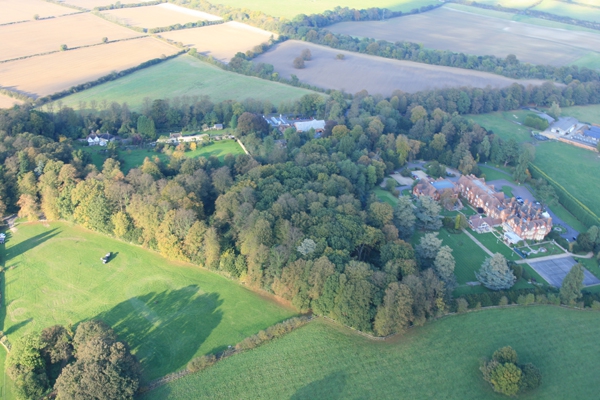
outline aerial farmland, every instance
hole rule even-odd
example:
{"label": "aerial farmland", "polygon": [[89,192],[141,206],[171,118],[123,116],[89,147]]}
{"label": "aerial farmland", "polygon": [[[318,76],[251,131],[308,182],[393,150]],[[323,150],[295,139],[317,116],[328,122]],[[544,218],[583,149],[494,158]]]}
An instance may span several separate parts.
{"label": "aerial farmland", "polygon": [[592,53],[600,52],[600,35],[586,32],[572,31],[539,26],[469,13],[446,7],[442,7],[430,12],[390,19],[383,21],[345,22],[328,27],[333,32],[354,36],[381,39],[392,42],[407,41],[423,44],[425,47],[477,55],[493,55],[503,58],[510,54],[515,54],[520,61],[536,64],[548,64],[558,66],[571,64]]}
{"label": "aerial farmland", "polygon": [[102,13],[107,19],[129,26],[149,29],[168,26],[176,24],[183,24],[201,21],[218,21],[223,19],[214,15],[182,7],[167,3],[157,5],[141,7],[125,8],[106,11]]}
{"label": "aerial farmland", "polygon": [[39,18],[55,17],[75,13],[78,11],[71,8],[65,7],[41,0],[3,0],[0,4],[2,8],[0,14],[0,24],[4,24],[18,22],[34,20],[36,16]]}
{"label": "aerial farmland", "polygon": [[68,49],[89,45],[100,44],[105,37],[107,41],[113,41],[138,37],[142,34],[120,26],[88,13],[69,15],[57,18],[0,26],[0,61],[7,60],[44,53],[59,51],[61,45],[67,45]]}
{"label": "aerial farmland", "polygon": [[[406,61],[402,61],[343,51],[299,41],[289,40],[276,46],[271,50],[257,57],[254,61],[272,64],[279,73],[288,78],[295,74],[303,82],[320,87],[341,90],[351,93],[355,93],[363,90],[388,96],[394,91],[415,92],[428,89],[465,86],[482,87],[503,87],[511,85],[516,80],[489,73],[448,67],[430,65]],[[312,52],[312,59],[306,62],[306,67],[302,69],[295,69],[292,62],[305,48]],[[527,80],[518,82],[524,84],[540,84],[541,81]],[[344,54],[344,60],[338,59],[337,54]]]}
{"label": "aerial farmland", "polygon": [[238,52],[245,52],[262,43],[267,42],[272,37],[276,37],[276,34],[235,21],[227,22],[227,23],[197,28],[172,31],[159,34],[163,37],[172,41],[182,43],[184,46],[194,48],[200,53],[214,58],[222,62],[227,63]]}
{"label": "aerial farmland", "polygon": [[95,80],[114,71],[119,71],[133,67],[151,59],[172,55],[178,51],[175,47],[151,37],[146,37],[138,39],[129,40],[66,51],[6,62],[0,64],[0,81],[2,85],[12,87],[16,91],[35,97],[44,96],[68,89],[73,86]]}

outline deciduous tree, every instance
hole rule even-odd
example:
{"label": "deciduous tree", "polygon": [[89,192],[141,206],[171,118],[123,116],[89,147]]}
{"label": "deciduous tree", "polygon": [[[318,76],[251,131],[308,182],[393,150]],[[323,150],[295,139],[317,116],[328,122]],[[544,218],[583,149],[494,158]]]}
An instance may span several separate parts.
{"label": "deciduous tree", "polygon": [[562,283],[560,290],[560,296],[562,304],[570,305],[574,305],[577,300],[581,297],[581,291],[583,287],[584,273],[583,268],[581,264],[578,263],[573,266],[569,272],[565,277]]}

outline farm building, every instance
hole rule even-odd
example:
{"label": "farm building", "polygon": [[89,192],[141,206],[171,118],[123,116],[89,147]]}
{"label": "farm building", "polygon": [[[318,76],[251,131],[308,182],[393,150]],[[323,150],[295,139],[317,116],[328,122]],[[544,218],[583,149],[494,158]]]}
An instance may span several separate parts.
{"label": "farm building", "polygon": [[105,146],[110,142],[120,141],[122,139],[119,137],[108,133],[102,134],[93,133],[89,135],[88,135],[86,139],[89,146]]}
{"label": "farm building", "polygon": [[585,141],[593,144],[597,144],[600,139],[600,127],[594,126],[592,126],[587,129],[585,129],[581,131],[582,135],[581,139]]}
{"label": "farm building", "polygon": [[555,122],[550,126],[550,130],[552,133],[556,133],[560,135],[567,135],[573,133],[578,124],[578,120],[574,118],[570,117],[561,117]]}
{"label": "farm building", "polygon": [[309,129],[314,129],[316,133],[317,132],[323,132],[325,127],[325,121],[323,120],[311,120],[307,121],[295,122],[293,125],[298,132],[303,132],[311,130]]}

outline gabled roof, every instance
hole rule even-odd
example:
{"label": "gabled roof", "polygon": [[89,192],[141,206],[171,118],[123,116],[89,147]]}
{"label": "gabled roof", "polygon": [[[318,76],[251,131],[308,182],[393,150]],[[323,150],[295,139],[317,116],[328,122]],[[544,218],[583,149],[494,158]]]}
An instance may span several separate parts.
{"label": "gabled roof", "polygon": [[574,118],[570,117],[560,117],[558,121],[554,122],[551,127],[554,129],[560,129],[564,131],[568,130],[569,129],[578,123],[578,120]]}
{"label": "gabled roof", "polygon": [[311,129],[320,130],[324,129],[325,127],[325,121],[323,120],[310,120],[312,121],[295,122],[294,125],[297,131],[305,132]]}
{"label": "gabled roof", "polygon": [[589,129],[583,132],[584,136],[586,136],[591,137],[596,139],[600,139],[600,128],[595,126],[593,126]]}

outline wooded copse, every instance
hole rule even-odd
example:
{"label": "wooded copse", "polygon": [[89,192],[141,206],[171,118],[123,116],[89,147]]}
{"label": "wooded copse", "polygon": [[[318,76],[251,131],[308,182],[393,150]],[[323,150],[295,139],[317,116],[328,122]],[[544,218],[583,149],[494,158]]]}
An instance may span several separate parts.
{"label": "wooded copse", "polygon": [[[443,314],[453,305],[446,282],[452,281],[445,270],[442,278],[430,266],[433,261],[416,257],[412,246],[405,241],[415,228],[438,229],[432,224],[441,208],[434,202],[421,199],[416,210],[400,201],[396,208],[378,201],[371,192],[384,176],[418,156],[458,168],[463,174],[478,173],[477,160],[517,165],[521,151],[516,141],[505,141],[457,114],[430,107],[443,98],[433,96],[418,104],[419,95],[398,94],[389,100],[359,92],[349,103],[341,92],[332,92],[328,99],[316,94],[278,107],[258,101],[212,103],[206,98],[147,101],[141,113],[131,112],[124,104],[104,104],[89,112],[76,112],[64,106],[52,114],[22,106],[0,112],[2,173],[0,193],[5,209],[34,221],[41,213],[49,220],[61,219],[153,249],[171,259],[190,261],[243,281],[251,287],[264,289],[291,301],[299,310],[329,316],[351,327],[385,336]],[[91,128],[136,137],[139,120],[154,122],[159,133],[181,125],[189,129],[222,121],[234,128],[252,155],[226,156],[222,164],[216,157],[189,159],[177,148],[166,162],[149,154],[143,165],[123,175],[117,153],[110,151],[101,171],[91,164],[86,152],[74,149],[69,139],[81,138]],[[260,111],[294,112],[330,120],[321,138],[315,138],[312,132],[270,130]],[[515,85],[503,91],[492,91],[486,101],[501,101],[501,96],[527,98],[537,89]],[[472,102],[467,91],[454,90],[458,108]]]}

